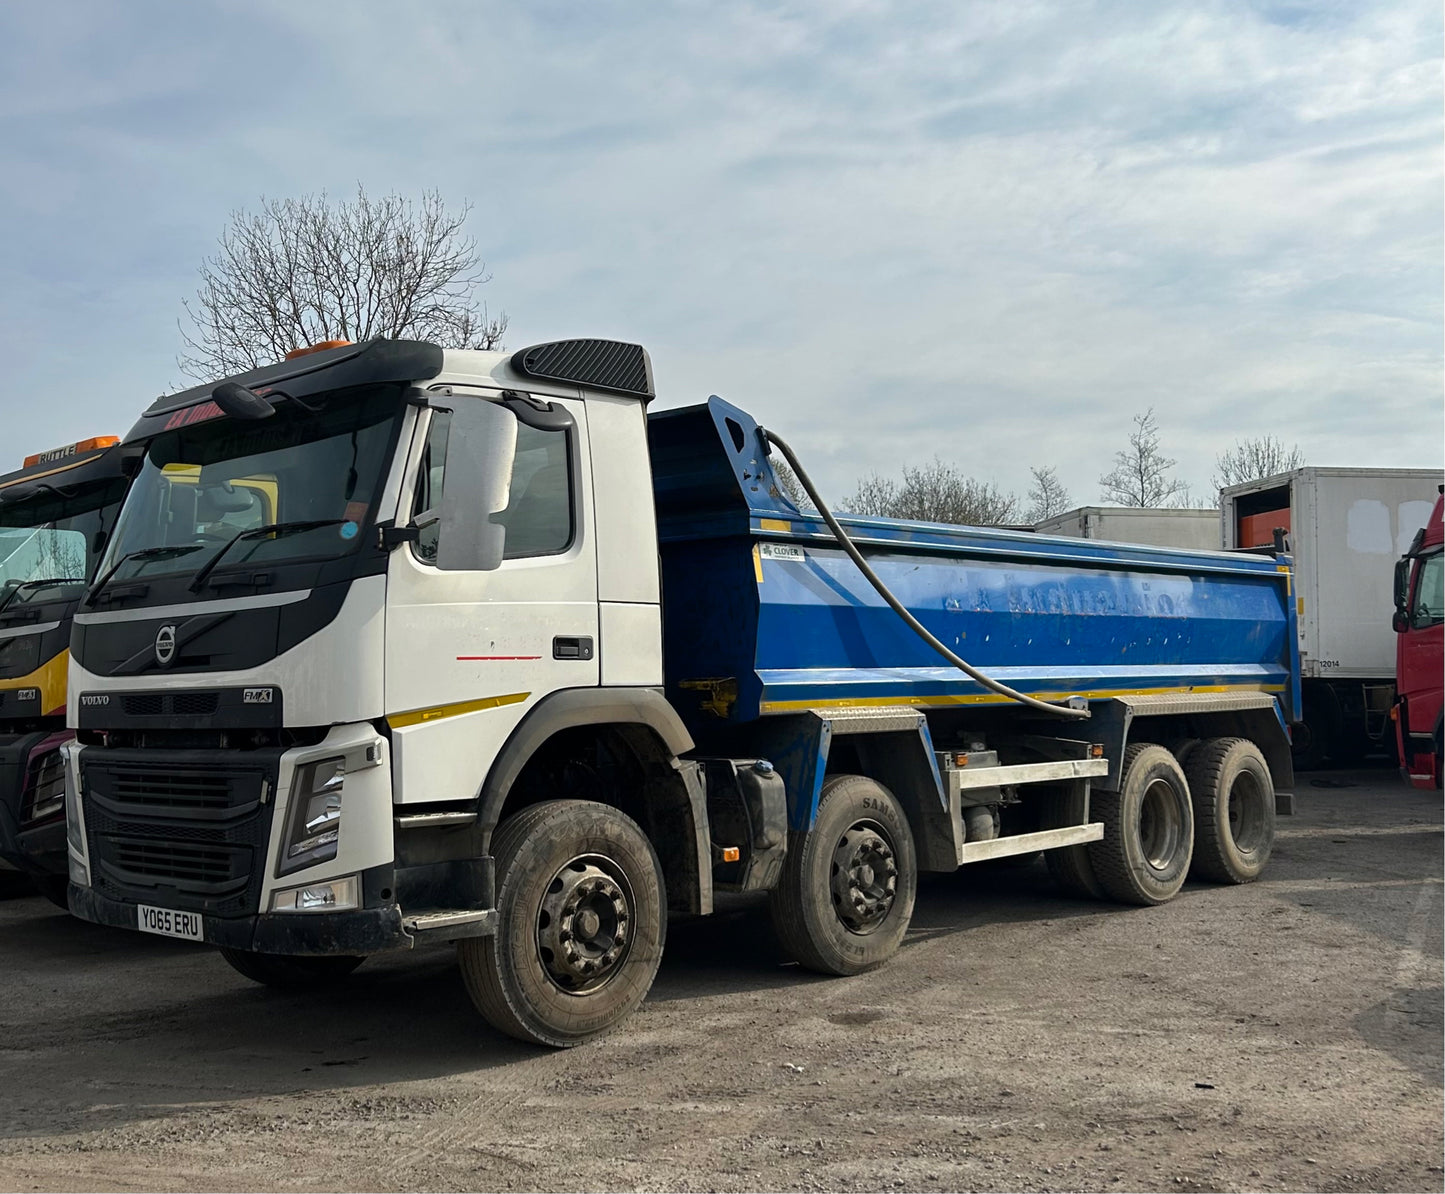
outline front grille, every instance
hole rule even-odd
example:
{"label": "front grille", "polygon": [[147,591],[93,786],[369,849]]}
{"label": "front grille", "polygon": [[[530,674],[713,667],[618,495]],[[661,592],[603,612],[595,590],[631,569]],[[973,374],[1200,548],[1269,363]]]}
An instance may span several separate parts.
{"label": "front grille", "polygon": [[63,756],[59,750],[51,750],[32,760],[27,770],[26,787],[21,820],[27,826],[59,817],[64,811],[65,774]]}
{"label": "front grille", "polygon": [[124,771],[114,774],[108,794],[114,802],[126,805],[159,808],[206,810],[226,809],[232,806],[233,791],[231,777],[212,773],[175,769],[167,771]]}
{"label": "front grille", "polygon": [[123,710],[129,716],[165,716],[204,717],[216,714],[221,700],[217,692],[179,692],[175,693],[150,693],[126,694],[121,697]]}
{"label": "front grille", "polygon": [[207,890],[212,896],[232,894],[246,886],[250,869],[250,851],[218,845],[208,846],[166,840],[114,838],[113,869],[135,880],[144,879],[153,882],[169,881],[196,891]]}
{"label": "front grille", "polygon": [[257,913],[270,832],[273,793],[280,750],[251,752],[182,750],[169,751],[87,748],[81,756],[82,802],[92,863],[92,880],[100,894],[109,898],[232,917]]}

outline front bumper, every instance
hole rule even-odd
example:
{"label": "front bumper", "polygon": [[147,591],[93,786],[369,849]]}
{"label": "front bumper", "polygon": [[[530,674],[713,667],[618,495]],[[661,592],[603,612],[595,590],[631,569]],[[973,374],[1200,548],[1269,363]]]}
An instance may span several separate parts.
{"label": "front bumper", "polygon": [[[243,917],[202,916],[205,943],[216,946],[272,954],[301,955],[365,955],[413,945],[413,940],[403,927],[400,908],[393,905],[332,913],[274,913]],[[108,899],[87,888],[71,883],[68,894],[71,912],[81,919],[113,927],[137,930],[137,904]]]}

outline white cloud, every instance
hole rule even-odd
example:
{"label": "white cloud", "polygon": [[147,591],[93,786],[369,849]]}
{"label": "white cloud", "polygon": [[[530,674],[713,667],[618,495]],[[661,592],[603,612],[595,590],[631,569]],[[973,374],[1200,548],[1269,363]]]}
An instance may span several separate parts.
{"label": "white cloud", "polygon": [[1133,413],[1156,406],[1168,449],[1197,488],[1235,435],[1279,434],[1320,464],[1438,464],[1441,458],[1441,16],[1435,4],[1074,3],[595,4],[261,5],[239,11],[59,4],[0,17],[0,215],[27,231],[0,263],[0,316],[18,390],[42,387],[53,401],[7,403],[20,451],[126,423],[150,395],[174,382],[179,304],[229,211],[271,193],[432,188],[477,203],[473,226],[494,273],[489,300],[512,313],[514,344],[562,334],[608,334],[648,344],[669,404],[721,393],[787,432],[835,495],[862,473],[940,452],[1009,487],[1026,488],[1029,464],[1054,463],[1079,502],[1090,502]]}

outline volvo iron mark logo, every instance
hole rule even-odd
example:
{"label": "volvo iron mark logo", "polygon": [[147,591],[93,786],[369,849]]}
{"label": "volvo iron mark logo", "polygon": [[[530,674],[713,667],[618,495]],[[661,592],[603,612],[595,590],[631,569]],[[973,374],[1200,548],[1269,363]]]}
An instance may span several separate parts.
{"label": "volvo iron mark logo", "polygon": [[158,630],[154,645],[154,652],[157,663],[163,667],[170,665],[176,655],[176,627],[172,625],[165,625]]}

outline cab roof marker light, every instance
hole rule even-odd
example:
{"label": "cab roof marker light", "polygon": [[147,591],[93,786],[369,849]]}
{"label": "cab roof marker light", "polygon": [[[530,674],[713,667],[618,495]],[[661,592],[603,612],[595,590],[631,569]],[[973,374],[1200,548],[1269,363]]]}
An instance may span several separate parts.
{"label": "cab roof marker light", "polygon": [[291,360],[314,353],[351,345],[352,341],[344,339],[331,339],[320,341],[311,345],[294,348],[284,354],[284,360]]}
{"label": "cab roof marker light", "polygon": [[27,468],[43,463],[48,463],[89,452],[112,447],[121,442],[117,436],[96,436],[58,448],[29,455],[24,458],[22,468]]}

